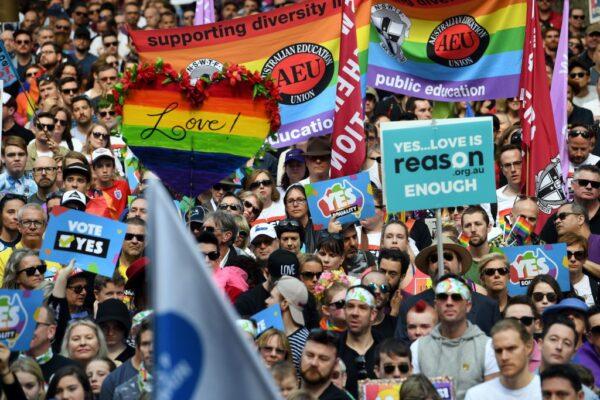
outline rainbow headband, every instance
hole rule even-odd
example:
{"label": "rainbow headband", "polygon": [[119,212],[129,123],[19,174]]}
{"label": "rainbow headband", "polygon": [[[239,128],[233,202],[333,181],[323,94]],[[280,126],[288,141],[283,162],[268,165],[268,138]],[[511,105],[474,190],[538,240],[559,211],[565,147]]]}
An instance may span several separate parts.
{"label": "rainbow headband", "polygon": [[442,293],[451,294],[456,293],[461,295],[461,297],[467,301],[471,301],[471,293],[468,287],[464,283],[457,279],[450,277],[438,283],[435,288],[435,295]]}
{"label": "rainbow headband", "polygon": [[358,286],[356,287],[352,287],[348,289],[345,300],[347,304],[351,300],[355,300],[366,303],[370,307],[375,307],[375,299],[372,293],[371,293],[366,289],[362,287]]}

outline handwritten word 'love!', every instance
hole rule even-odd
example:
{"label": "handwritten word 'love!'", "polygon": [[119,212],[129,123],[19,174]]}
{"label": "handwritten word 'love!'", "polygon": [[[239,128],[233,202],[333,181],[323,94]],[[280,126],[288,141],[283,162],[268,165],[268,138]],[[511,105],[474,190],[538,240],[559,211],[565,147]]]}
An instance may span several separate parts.
{"label": "handwritten word 'love!'", "polygon": [[[187,130],[194,129],[201,131],[210,131],[217,132],[226,128],[229,123],[214,119],[190,118],[185,123],[185,127],[178,125],[173,126],[169,131],[163,131],[158,126],[164,116],[178,108],[178,102],[173,102],[166,106],[164,110],[159,113],[151,114],[145,114],[150,117],[158,117],[153,127],[144,129],[140,134],[140,137],[144,140],[148,140],[153,136],[155,132],[175,141],[182,141],[187,135]],[[228,133],[232,132],[242,113],[238,113],[229,128]]]}

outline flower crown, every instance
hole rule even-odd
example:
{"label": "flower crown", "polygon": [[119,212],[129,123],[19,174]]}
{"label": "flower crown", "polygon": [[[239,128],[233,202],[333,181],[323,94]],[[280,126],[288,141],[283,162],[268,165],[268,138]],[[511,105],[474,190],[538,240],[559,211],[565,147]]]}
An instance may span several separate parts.
{"label": "flower crown", "polygon": [[317,283],[314,288],[314,292],[317,299],[320,303],[322,301],[325,291],[329,288],[335,283],[338,282],[345,286],[345,287],[349,287],[360,283],[356,278],[346,275],[344,271],[340,269],[341,270],[328,270],[323,272],[320,276]]}

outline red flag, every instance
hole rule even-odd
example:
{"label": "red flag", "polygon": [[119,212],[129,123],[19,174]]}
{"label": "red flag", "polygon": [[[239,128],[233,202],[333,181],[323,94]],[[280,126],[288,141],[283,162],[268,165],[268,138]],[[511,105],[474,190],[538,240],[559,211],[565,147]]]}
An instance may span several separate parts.
{"label": "red flag", "polygon": [[342,19],[338,79],[336,90],[336,99],[332,140],[331,177],[335,178],[354,174],[360,171],[365,158],[365,138],[363,122],[363,115],[360,79],[361,75],[358,58],[355,16],[355,0],[344,0],[342,8]]}
{"label": "red flag", "polygon": [[538,204],[540,208],[536,230],[538,234],[553,211],[566,201],[563,189],[558,145],[556,137],[552,108],[546,72],[544,53],[538,19],[538,8],[535,0],[528,0],[528,14],[524,47],[520,87],[522,135],[523,148],[526,152],[525,163],[528,168],[526,172],[526,191],[529,196],[538,196]]}

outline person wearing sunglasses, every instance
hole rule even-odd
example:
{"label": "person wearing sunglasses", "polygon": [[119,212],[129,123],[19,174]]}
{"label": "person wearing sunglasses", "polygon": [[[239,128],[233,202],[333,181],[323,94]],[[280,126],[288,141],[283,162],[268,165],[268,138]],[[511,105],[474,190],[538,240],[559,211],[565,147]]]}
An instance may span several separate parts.
{"label": "person wearing sunglasses", "polygon": [[588,242],[584,237],[574,233],[570,232],[563,234],[560,238],[560,242],[567,244],[567,255],[569,271],[569,275],[572,291],[577,295],[583,299],[588,306],[592,306],[600,301],[600,281],[588,273],[585,273],[583,266],[587,259],[588,247]]}
{"label": "person wearing sunglasses", "polygon": [[263,201],[263,208],[260,215],[257,218],[254,223],[271,223],[285,218],[285,207],[281,198],[281,194],[277,188],[270,172],[265,169],[256,169],[249,176],[245,184],[245,190],[250,190]]}
{"label": "person wearing sunglasses", "polygon": [[375,350],[375,365],[374,370],[378,379],[400,379],[405,378],[412,374],[412,366],[410,349],[401,342],[393,338],[387,338],[379,344]]}
{"label": "person wearing sunglasses", "polygon": [[26,78],[26,72],[27,68],[34,64],[34,53],[33,49],[34,45],[32,34],[27,30],[22,28],[15,31],[13,35],[14,37],[15,49],[14,54],[17,72],[22,82],[25,82]]}
{"label": "person wearing sunglasses", "polygon": [[63,101],[66,106],[70,106],[72,104],[72,100],[75,96],[79,94],[79,85],[76,77],[68,76],[60,79],[59,84],[61,95]]}
{"label": "person wearing sunglasses", "polygon": [[375,296],[377,315],[375,321],[372,322],[372,332],[379,337],[393,337],[397,317],[390,314],[390,299],[392,295],[390,286],[387,282],[387,279],[385,274],[379,271],[371,271],[365,274],[364,274],[361,280],[361,284],[371,289]]}
{"label": "person wearing sunglasses", "polygon": [[258,262],[266,262],[272,253],[280,247],[276,231],[272,224],[262,223],[253,226],[250,231],[250,247]]}
{"label": "person wearing sunglasses", "polygon": [[20,249],[13,252],[7,263],[2,288],[7,289],[33,290],[37,288],[44,278],[44,274],[46,271],[46,264],[40,260],[38,251],[25,249]]}
{"label": "person wearing sunglasses", "polygon": [[259,335],[255,342],[257,348],[262,359],[265,363],[267,367],[271,367],[277,363],[286,361],[291,362],[291,354],[292,354],[289,341],[285,333],[274,328],[270,328]]}
{"label": "person wearing sunglasses", "polygon": [[186,216],[187,225],[189,229],[197,240],[203,232],[203,224],[205,217],[208,213],[204,207],[200,206],[192,207]]}
{"label": "person wearing sunglasses", "polygon": [[501,253],[492,252],[482,257],[479,261],[479,269],[481,282],[487,291],[487,296],[497,301],[499,306],[500,312],[502,313],[506,307],[509,299],[508,292],[508,284],[510,268],[505,255]]}
{"label": "person wearing sunglasses", "polygon": [[578,59],[569,61],[568,74],[569,82],[575,85],[577,89],[575,92],[572,100],[575,105],[589,109],[588,103],[593,103],[594,101],[598,102],[598,95],[595,90],[591,90],[589,85],[590,77],[589,68],[582,62]]}
{"label": "person wearing sunglasses", "polygon": [[308,177],[298,182],[300,184],[305,185],[303,184],[313,183],[329,179],[329,175],[331,163],[331,139],[326,135],[325,137],[311,137],[308,141],[307,148],[304,154],[308,171]]}
{"label": "person wearing sunglasses", "polygon": [[232,244],[234,244],[238,234],[238,228],[234,218],[231,214],[220,210],[217,210],[206,215],[203,225],[203,230],[214,234],[219,242],[219,252],[218,265],[222,268],[229,265],[228,261],[237,255],[237,251]]}
{"label": "person wearing sunglasses", "polygon": [[532,301],[536,309],[536,312],[541,315],[546,308],[562,300],[563,296],[561,289],[555,279],[549,275],[545,274],[541,274],[534,277],[527,289],[527,295]]}
{"label": "person wearing sunglasses", "polygon": [[42,156],[54,158],[62,158],[68,153],[69,149],[61,146],[60,142],[56,142],[54,138],[55,128],[56,127],[54,115],[49,112],[38,112],[33,121],[32,126],[33,132],[35,136],[35,140],[28,145],[27,150],[27,159],[26,170],[31,171],[38,157]]}
{"label": "person wearing sunglasses", "polygon": [[595,137],[595,132],[591,131],[588,126],[580,124],[572,124],[568,130],[567,143],[569,162],[569,171],[571,176],[577,168],[583,165],[596,165],[600,162],[600,158],[592,153]]}
{"label": "person wearing sunglasses", "polygon": [[210,268],[213,272],[219,269],[218,261],[219,257],[219,251],[218,240],[214,234],[206,231],[202,231],[199,235],[197,239],[199,249],[206,263]]}
{"label": "person wearing sunglasses", "polygon": [[303,241],[304,231],[298,221],[290,219],[279,220],[275,228],[280,248],[288,250],[298,255],[303,245]]}
{"label": "person wearing sunglasses", "polygon": [[320,328],[337,332],[343,332],[346,328],[345,303],[345,299],[348,286],[341,282],[336,281],[331,284],[325,289],[320,298],[320,309],[322,317],[319,324]]}
{"label": "person wearing sunglasses", "polygon": [[305,285],[310,293],[314,295],[315,293],[314,289],[318,281],[319,277],[323,271],[323,266],[321,260],[315,255],[311,254],[307,254],[302,257],[302,260],[300,266],[300,277],[302,281]]}
{"label": "person wearing sunglasses", "polygon": [[584,36],[585,32],[586,19],[584,9],[577,7],[571,7],[569,11],[569,34],[570,38],[573,37],[579,38]]}
{"label": "person wearing sunglasses", "polygon": [[231,214],[235,216],[236,215],[241,215],[243,209],[241,200],[233,193],[225,193],[222,198],[218,205],[218,209]]}
{"label": "person wearing sunglasses", "polygon": [[[435,284],[435,307],[439,321],[429,335],[421,337],[410,345],[414,373],[422,373],[429,377],[440,376],[449,376],[453,378],[457,400],[464,398],[466,391],[473,386],[495,377],[499,370],[495,359],[491,340],[478,326],[473,324],[468,320],[467,315],[473,308],[472,302],[474,294],[470,286],[458,275],[452,273],[442,276]],[[443,360],[439,360],[442,353],[444,355]]]}
{"label": "person wearing sunglasses", "polygon": [[252,224],[260,214],[262,210],[262,202],[259,197],[255,195],[252,191],[245,190],[238,194],[239,197],[242,202],[243,206],[243,215],[246,219],[249,224]]}
{"label": "person wearing sunglasses", "polygon": [[48,305],[55,310],[57,314],[62,313],[66,313],[61,318],[59,325],[72,320],[90,318],[93,314],[92,308],[86,304],[86,298],[90,290],[93,290],[93,283],[87,280],[90,274],[74,266],[75,259],[68,266],[57,272],[54,278],[54,285],[51,296],[48,301]]}
{"label": "person wearing sunglasses", "polygon": [[[536,331],[541,327],[541,316],[537,311],[534,304],[530,298],[525,295],[518,295],[509,298],[507,306],[504,311],[503,315],[505,319],[513,319],[521,323],[523,326],[532,337],[537,338],[538,336]],[[541,362],[541,349],[536,339],[534,342],[533,351],[529,357],[529,371],[534,372],[538,369]]]}
{"label": "person wearing sunglasses", "polygon": [[71,136],[71,128],[72,124],[71,111],[67,107],[56,105],[51,108],[50,112],[54,117],[55,129],[53,135],[54,141],[62,147],[69,149],[71,151],[81,151],[83,146],[81,142]]}
{"label": "person wearing sunglasses", "polygon": [[127,228],[118,265],[118,270],[121,275],[126,278],[127,276],[126,271],[135,261],[143,257],[146,244],[146,223],[141,219],[137,217],[126,219]]}

